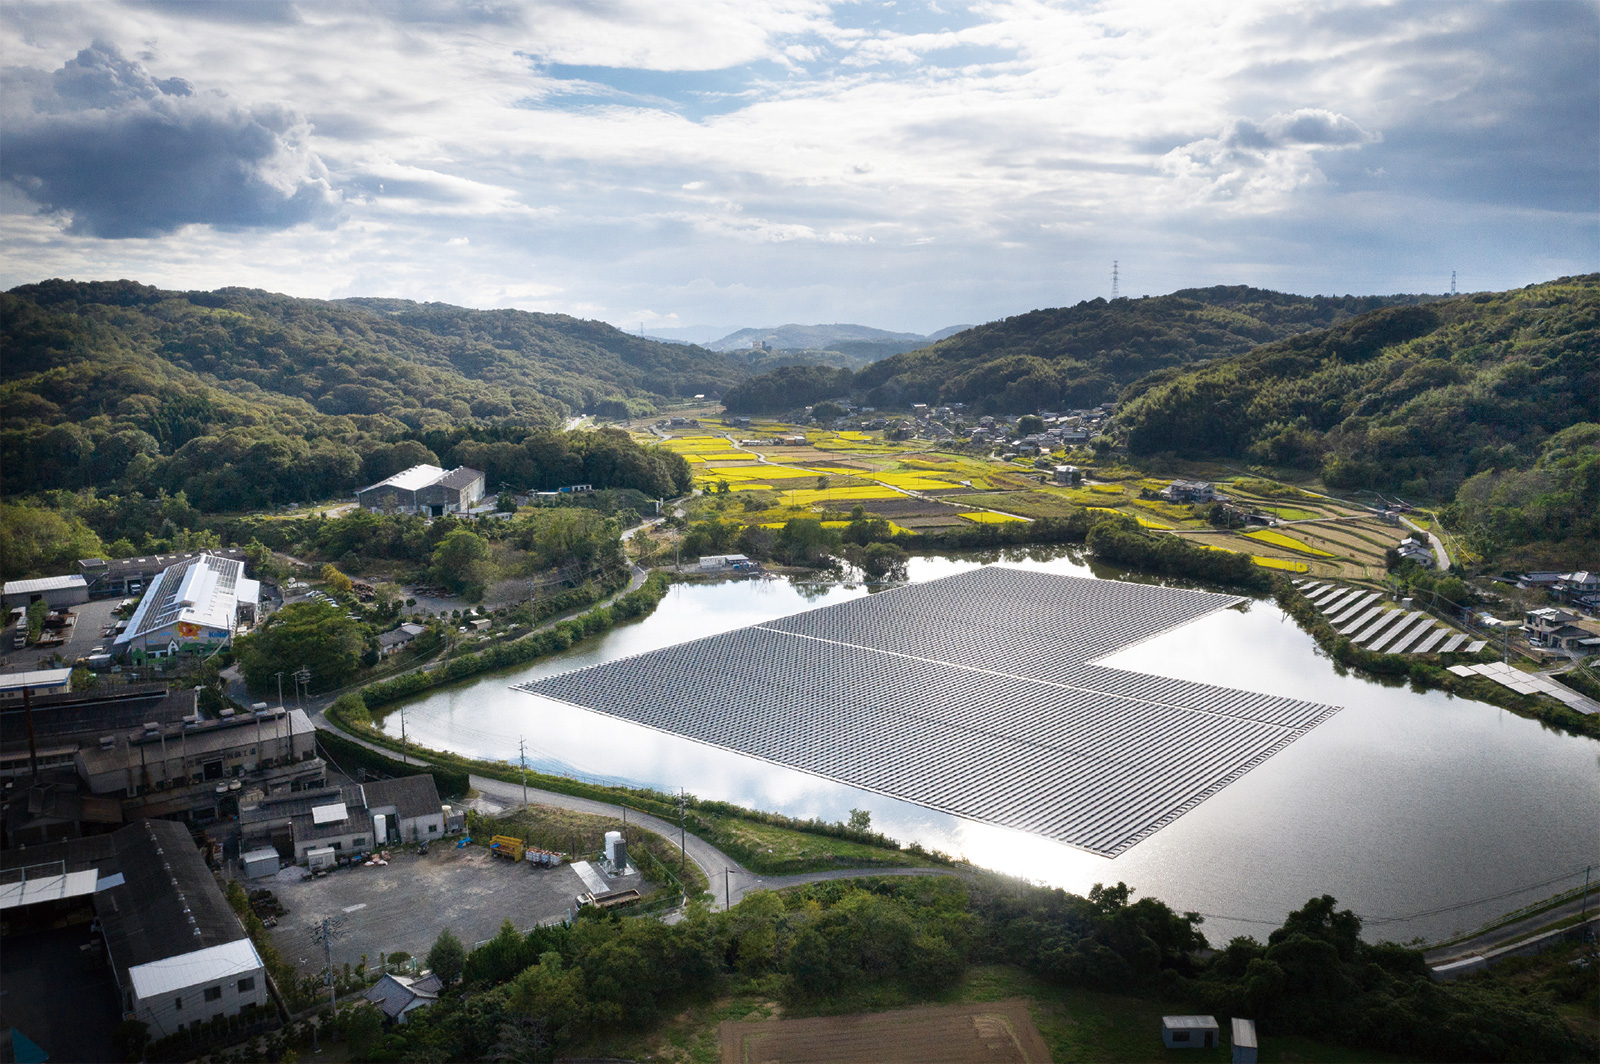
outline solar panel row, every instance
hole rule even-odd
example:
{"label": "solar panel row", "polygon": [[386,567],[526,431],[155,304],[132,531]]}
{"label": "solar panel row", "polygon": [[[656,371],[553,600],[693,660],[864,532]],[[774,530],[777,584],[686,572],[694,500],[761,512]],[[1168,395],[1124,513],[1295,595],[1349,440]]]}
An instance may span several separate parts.
{"label": "solar panel row", "polygon": [[1092,665],[1093,660],[1238,601],[1235,597],[1112,581],[1096,581],[988,567],[521,685],[520,689],[969,818],[1034,832],[1110,856],[1166,824],[1324,719],[1335,708]]}

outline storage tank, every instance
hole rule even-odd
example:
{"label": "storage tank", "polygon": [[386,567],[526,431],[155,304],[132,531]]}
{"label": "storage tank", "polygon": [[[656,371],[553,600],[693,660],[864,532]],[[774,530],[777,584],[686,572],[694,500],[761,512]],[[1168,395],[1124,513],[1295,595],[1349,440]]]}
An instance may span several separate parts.
{"label": "storage tank", "polygon": [[605,835],[605,855],[607,860],[618,873],[622,872],[627,866],[627,851],[625,841],[620,831],[608,831]]}
{"label": "storage tank", "polygon": [[387,814],[377,814],[373,816],[374,832],[374,849],[380,848],[388,841],[387,828]]}

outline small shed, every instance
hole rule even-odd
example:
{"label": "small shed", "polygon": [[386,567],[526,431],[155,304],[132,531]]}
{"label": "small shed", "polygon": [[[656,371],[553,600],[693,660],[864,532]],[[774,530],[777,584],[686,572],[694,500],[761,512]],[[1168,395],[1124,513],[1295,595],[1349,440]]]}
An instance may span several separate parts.
{"label": "small shed", "polygon": [[1166,1048],[1214,1048],[1218,1043],[1219,1027],[1215,1017],[1207,1015],[1190,1015],[1186,1016],[1163,1016],[1162,1021],[1162,1036]]}
{"label": "small shed", "polygon": [[279,855],[273,847],[262,847],[242,854],[240,859],[243,873],[246,878],[255,878],[276,874],[280,867]]}
{"label": "small shed", "polygon": [[1231,1018],[1231,1035],[1232,1061],[1236,1064],[1256,1064],[1258,1051],[1257,1034],[1254,1021],[1250,1019]]}
{"label": "small shed", "polygon": [[336,852],[331,846],[308,849],[306,853],[308,866],[312,871],[334,867],[336,860]]}

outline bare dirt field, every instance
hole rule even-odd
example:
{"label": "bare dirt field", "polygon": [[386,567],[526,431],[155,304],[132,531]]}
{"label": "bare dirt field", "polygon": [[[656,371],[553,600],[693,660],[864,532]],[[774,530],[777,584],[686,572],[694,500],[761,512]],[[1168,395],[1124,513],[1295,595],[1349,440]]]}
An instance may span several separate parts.
{"label": "bare dirt field", "polygon": [[723,1064],[806,1064],[826,1062],[837,1064],[1049,1064],[1050,1053],[1032,1020],[1026,1000],[1016,999],[990,1003],[924,1007],[883,1013],[797,1019],[724,1022],[719,1029]]}

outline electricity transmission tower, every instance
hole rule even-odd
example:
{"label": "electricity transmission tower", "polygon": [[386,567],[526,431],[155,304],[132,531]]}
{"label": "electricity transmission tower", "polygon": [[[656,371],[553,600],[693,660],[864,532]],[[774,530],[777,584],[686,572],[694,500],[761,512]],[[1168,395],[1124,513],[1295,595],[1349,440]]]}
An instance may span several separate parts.
{"label": "electricity transmission tower", "polygon": [[1457,293],[1457,286],[1456,271],[1452,269],[1450,293],[1454,297]]}
{"label": "electricity transmission tower", "polygon": [[1111,298],[1114,300],[1119,297],[1119,264],[1117,260],[1114,260],[1113,265]]}

